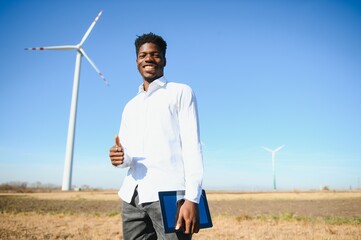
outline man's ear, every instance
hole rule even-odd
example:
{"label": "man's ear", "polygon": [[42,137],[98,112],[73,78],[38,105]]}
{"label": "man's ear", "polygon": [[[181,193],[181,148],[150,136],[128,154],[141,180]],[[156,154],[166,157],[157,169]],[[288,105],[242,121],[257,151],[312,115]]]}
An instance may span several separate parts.
{"label": "man's ear", "polygon": [[166,61],[167,63],[165,56],[164,58],[164,68],[166,65]]}

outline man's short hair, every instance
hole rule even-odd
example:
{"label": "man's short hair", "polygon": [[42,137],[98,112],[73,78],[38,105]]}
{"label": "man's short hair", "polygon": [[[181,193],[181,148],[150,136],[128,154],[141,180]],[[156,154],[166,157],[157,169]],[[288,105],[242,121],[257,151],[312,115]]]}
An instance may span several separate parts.
{"label": "man's short hair", "polygon": [[163,54],[164,58],[166,54],[166,52],[167,44],[163,38],[162,37],[151,32],[150,33],[141,35],[142,36],[137,36],[137,39],[135,40],[136,54],[138,56],[139,49],[143,44],[148,43],[152,43],[157,45]]}

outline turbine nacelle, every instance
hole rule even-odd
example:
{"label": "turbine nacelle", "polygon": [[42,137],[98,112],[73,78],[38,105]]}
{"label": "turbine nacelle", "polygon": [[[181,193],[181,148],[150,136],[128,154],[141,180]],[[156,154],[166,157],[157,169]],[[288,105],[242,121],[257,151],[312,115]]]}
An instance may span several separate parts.
{"label": "turbine nacelle", "polygon": [[100,17],[103,11],[104,10],[101,10],[84,35],[81,40],[79,44],[75,45],[69,45],[55,46],[37,47],[29,48],[25,48],[25,50],[73,50],[77,50],[81,55],[85,57],[90,64],[102,79],[108,87],[109,83],[104,76],[96,66],[92,60],[87,55],[82,47],[82,46],[88,37],[93,28]]}
{"label": "turbine nacelle", "polygon": [[269,152],[274,153],[275,153],[282,149],[285,145],[283,145],[279,147],[274,150],[271,149],[267,147],[261,147],[265,150]]}

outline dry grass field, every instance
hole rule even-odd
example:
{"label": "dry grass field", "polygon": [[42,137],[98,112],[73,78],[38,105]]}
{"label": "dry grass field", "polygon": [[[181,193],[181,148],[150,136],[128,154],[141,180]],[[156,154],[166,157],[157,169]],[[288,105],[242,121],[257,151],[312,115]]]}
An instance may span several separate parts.
{"label": "dry grass field", "polygon": [[[216,192],[208,191],[207,196],[210,207],[214,228],[204,229],[194,236],[194,240],[209,239],[288,239],[361,239],[361,191],[336,192],[332,191],[316,192]],[[120,202],[115,191],[84,191],[78,192],[24,193],[0,193],[0,239],[121,239],[121,229]]]}

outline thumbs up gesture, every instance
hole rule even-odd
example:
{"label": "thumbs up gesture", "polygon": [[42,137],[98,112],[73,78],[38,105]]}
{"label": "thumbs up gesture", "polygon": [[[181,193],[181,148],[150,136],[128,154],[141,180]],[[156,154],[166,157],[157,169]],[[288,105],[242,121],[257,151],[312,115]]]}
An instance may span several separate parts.
{"label": "thumbs up gesture", "polygon": [[109,152],[109,156],[111,160],[111,162],[113,166],[117,166],[123,164],[124,158],[124,154],[122,146],[119,139],[119,138],[118,134],[115,138],[115,145],[110,148]]}

